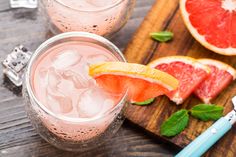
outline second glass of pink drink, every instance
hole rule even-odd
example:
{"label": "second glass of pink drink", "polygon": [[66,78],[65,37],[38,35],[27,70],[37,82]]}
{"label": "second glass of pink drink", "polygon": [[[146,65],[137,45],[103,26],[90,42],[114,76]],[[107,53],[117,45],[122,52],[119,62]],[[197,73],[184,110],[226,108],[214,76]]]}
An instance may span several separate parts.
{"label": "second glass of pink drink", "polygon": [[95,80],[88,75],[89,65],[106,61],[118,61],[125,62],[124,57],[117,47],[102,37],[90,33],[74,32],[57,35],[43,43],[36,51],[33,55],[29,63],[25,78],[24,95],[27,101],[26,104],[27,113],[38,133],[48,142],[59,148],[72,151],[82,151],[90,149],[103,143],[108,138],[116,132],[121,125],[124,119],[123,112],[125,105],[125,93],[115,95],[107,92],[96,84]]}
{"label": "second glass of pink drink", "polygon": [[75,31],[82,31],[89,32],[104,36],[109,36],[116,32],[126,23],[130,16],[134,6],[136,0],[42,0],[41,5],[49,20],[52,32],[57,33]]}

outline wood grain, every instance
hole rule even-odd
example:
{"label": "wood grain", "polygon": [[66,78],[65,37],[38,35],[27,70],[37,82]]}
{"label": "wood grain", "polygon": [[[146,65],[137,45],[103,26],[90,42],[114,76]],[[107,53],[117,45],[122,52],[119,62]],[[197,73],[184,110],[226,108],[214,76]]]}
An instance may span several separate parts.
{"label": "wood grain", "polygon": [[[55,148],[43,140],[35,131],[32,127],[25,113],[23,99],[21,98],[20,89],[14,88],[7,80],[3,81],[2,70],[2,66],[0,66],[0,157],[80,157],[92,157],[96,156],[101,157],[109,157],[116,156],[121,157],[125,156],[136,157],[140,156],[149,157],[170,157],[177,151],[158,140],[154,139],[150,136],[146,135],[143,131],[132,125],[126,121],[115,137],[110,140],[108,140],[106,144],[96,149],[82,153],[72,153],[59,150]],[[48,38],[49,31],[48,26],[44,18],[41,14],[40,11],[28,9],[9,9],[9,0],[0,0],[0,60],[1,62],[13,48],[15,46],[19,44],[23,44],[28,47],[33,51],[44,41]],[[132,17],[123,29],[114,36],[112,40],[120,49],[124,49],[124,48],[141,22],[155,0],[138,0]]]}
{"label": "wood grain", "polygon": [[[223,61],[236,67],[236,61],[234,57],[228,57],[217,54],[207,50],[194,40],[184,25],[180,13],[178,4],[179,0],[158,0],[148,14],[128,45],[124,53],[129,62],[133,62],[145,64],[157,58],[165,56],[178,55],[191,56],[197,58],[201,58],[205,57],[217,59]],[[188,144],[210,126],[213,122],[202,122],[191,118],[189,126],[178,136],[171,138],[165,138],[160,135],[160,126],[164,120],[168,118],[173,113],[182,108],[186,108],[188,109],[200,103],[200,100],[193,96],[187,99],[184,104],[177,106],[169,100],[165,95],[157,98],[155,102],[150,106],[142,107],[133,105],[129,106],[127,113],[128,119],[139,126],[145,129],[159,138],[174,144],[180,147],[184,147]],[[234,126],[231,131],[214,146],[205,156],[211,157],[221,157],[223,156],[232,157],[236,156],[236,127]],[[221,93],[213,103],[224,106],[225,107],[224,114],[232,110],[231,98],[236,94],[236,83],[234,82],[225,90]],[[166,43],[160,43],[156,42],[150,38],[149,33],[164,30],[170,30],[175,34],[173,41]]]}

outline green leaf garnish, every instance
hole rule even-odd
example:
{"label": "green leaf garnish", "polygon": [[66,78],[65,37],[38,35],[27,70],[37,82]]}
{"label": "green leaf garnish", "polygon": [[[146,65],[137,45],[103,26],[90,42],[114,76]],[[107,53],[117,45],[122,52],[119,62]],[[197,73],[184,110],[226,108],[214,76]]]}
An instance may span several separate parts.
{"label": "green leaf garnish", "polygon": [[203,121],[216,120],[217,120],[221,117],[223,116],[223,109],[225,109],[221,106],[212,105],[204,104],[200,104],[195,106],[190,110],[191,115],[194,117],[199,119]]}
{"label": "green leaf garnish", "polygon": [[156,98],[153,98],[149,99],[143,102],[136,102],[133,104],[143,106],[151,104],[155,99]]}
{"label": "green leaf garnish", "polygon": [[150,36],[154,39],[160,42],[166,42],[172,39],[174,35],[172,32],[167,31],[163,31],[161,32],[156,32],[150,33]]}
{"label": "green leaf garnish", "polygon": [[184,130],[188,124],[189,120],[189,117],[188,110],[183,109],[181,110],[180,110],[171,115],[172,116],[168,118],[161,126],[161,135],[169,137],[174,136],[178,134]]}

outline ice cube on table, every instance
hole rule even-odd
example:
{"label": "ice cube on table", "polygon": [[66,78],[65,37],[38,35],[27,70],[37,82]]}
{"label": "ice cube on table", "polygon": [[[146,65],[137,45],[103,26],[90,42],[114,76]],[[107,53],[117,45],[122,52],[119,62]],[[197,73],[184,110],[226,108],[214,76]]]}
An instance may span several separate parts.
{"label": "ice cube on table", "polygon": [[57,55],[56,57],[52,58],[52,63],[53,61],[52,66],[56,69],[62,69],[69,68],[79,63],[82,57],[76,50],[68,50],[64,51]]}

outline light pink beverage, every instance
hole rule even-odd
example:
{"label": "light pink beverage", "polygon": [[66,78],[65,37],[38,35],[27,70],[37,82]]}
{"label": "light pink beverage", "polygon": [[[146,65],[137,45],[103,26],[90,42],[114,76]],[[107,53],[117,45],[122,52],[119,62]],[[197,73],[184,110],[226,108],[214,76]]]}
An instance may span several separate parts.
{"label": "light pink beverage", "polygon": [[[33,84],[33,90],[38,100],[49,110],[58,117],[61,117],[69,120],[57,120],[53,118],[47,117],[42,120],[45,126],[53,133],[62,138],[78,141],[82,140],[86,140],[100,134],[105,130],[115,117],[113,115],[103,117],[109,111],[119,102],[121,95],[113,95],[105,91],[98,86],[93,78],[91,78],[88,74],[89,65],[106,61],[117,61],[116,57],[106,49],[98,45],[92,43],[76,41],[70,41],[62,43],[50,48],[37,59],[33,66],[32,72]],[[74,123],[69,119],[75,119],[82,123]]]}
{"label": "light pink beverage", "polygon": [[53,0],[47,1],[49,0],[43,0],[43,5],[52,25],[54,33],[55,32],[83,31],[89,32],[104,36],[109,35],[115,32],[123,26],[130,16],[131,11],[134,6],[134,0]]}

